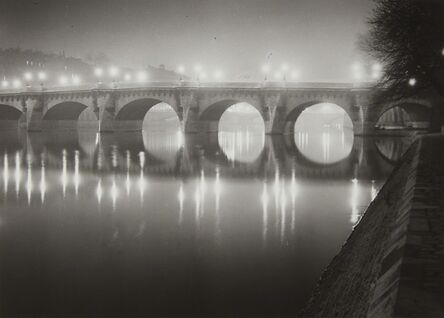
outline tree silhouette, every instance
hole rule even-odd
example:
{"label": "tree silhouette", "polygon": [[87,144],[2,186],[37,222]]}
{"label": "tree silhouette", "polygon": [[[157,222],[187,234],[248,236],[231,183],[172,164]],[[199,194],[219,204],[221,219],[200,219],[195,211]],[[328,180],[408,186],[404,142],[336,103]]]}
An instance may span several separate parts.
{"label": "tree silhouette", "polygon": [[362,44],[365,51],[382,64],[384,71],[382,77],[377,85],[383,89],[376,99],[392,99],[397,100],[410,97],[427,97],[440,100],[444,99],[444,0],[375,0],[375,6],[369,19],[369,31]]}

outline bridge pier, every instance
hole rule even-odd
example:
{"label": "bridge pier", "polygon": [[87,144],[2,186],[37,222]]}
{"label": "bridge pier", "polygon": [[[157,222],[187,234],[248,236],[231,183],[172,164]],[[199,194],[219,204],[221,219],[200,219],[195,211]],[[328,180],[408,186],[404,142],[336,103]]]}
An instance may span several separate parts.
{"label": "bridge pier", "polygon": [[31,132],[34,131],[42,131],[43,113],[43,102],[41,96],[38,97],[40,98],[30,99],[28,100],[26,104],[26,129]]}

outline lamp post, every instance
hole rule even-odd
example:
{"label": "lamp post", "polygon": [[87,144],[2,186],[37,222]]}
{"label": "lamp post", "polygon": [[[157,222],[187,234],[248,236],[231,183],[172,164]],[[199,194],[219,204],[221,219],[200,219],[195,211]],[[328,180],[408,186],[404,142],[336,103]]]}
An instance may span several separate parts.
{"label": "lamp post", "polygon": [[264,82],[268,81],[267,80],[268,75],[270,71],[270,65],[268,64],[264,64],[261,69],[264,74]]}
{"label": "lamp post", "polygon": [[44,82],[47,78],[47,74],[43,71],[42,71],[38,73],[38,76],[37,76],[40,82],[40,86],[42,91],[44,90]]}
{"label": "lamp post", "polygon": [[100,67],[96,67],[94,70],[94,75],[96,76],[97,80],[97,87],[99,87],[100,86],[102,82],[101,83],[101,78],[103,75],[103,69]]}
{"label": "lamp post", "polygon": [[33,78],[33,74],[31,72],[27,72],[24,74],[25,84],[27,88],[30,88],[31,86],[31,82]]}
{"label": "lamp post", "polygon": [[183,80],[183,75],[185,71],[185,67],[183,65],[179,65],[178,69],[177,70],[179,74],[179,81],[182,82]]}

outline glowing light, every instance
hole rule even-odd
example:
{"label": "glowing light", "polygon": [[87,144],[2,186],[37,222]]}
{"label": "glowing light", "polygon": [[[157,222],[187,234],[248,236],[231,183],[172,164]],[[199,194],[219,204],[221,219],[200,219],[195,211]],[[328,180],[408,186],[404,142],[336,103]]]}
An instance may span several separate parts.
{"label": "glowing light", "polygon": [[72,78],[72,83],[75,85],[79,85],[81,82],[81,80],[79,76],[75,75],[73,75]]}
{"label": "glowing light", "polygon": [[179,224],[182,224],[183,218],[183,213],[184,195],[183,184],[181,181],[178,193],[179,207]]}
{"label": "glowing light", "polygon": [[146,82],[148,78],[148,76],[146,72],[144,71],[139,71],[137,74],[137,78],[138,82]]}
{"label": "glowing light", "polygon": [[371,183],[371,200],[373,201],[377,195],[378,192],[375,186],[375,180],[372,180]]}
{"label": "glowing light", "polygon": [[371,76],[373,80],[377,80],[381,78],[382,74],[382,65],[378,63],[376,63],[372,65],[372,72]]}
{"label": "glowing light", "polygon": [[128,82],[129,81],[132,79],[131,74],[127,73],[124,75],[124,80]]}
{"label": "glowing light", "polygon": [[444,56],[444,49],[443,47],[441,54]]}
{"label": "glowing light", "polygon": [[37,74],[39,75],[37,75],[39,80],[42,81],[46,80],[47,78],[47,74],[44,72],[42,71]]}
{"label": "glowing light", "polygon": [[43,161],[42,159],[41,170],[41,177],[39,187],[40,192],[41,196],[41,201],[43,204],[45,200],[46,188],[47,190],[46,179],[45,166]]}
{"label": "glowing light", "polygon": [[3,88],[7,88],[9,86],[9,82],[7,80],[3,80],[1,84]]}
{"label": "glowing light", "polygon": [[68,78],[66,76],[62,75],[63,76],[60,76],[59,80],[59,84],[63,86],[66,85],[67,85],[68,81]]}
{"label": "glowing light", "polygon": [[267,74],[270,70],[270,66],[269,64],[266,64],[262,65],[261,69],[263,73]]}
{"label": "glowing light", "polygon": [[63,149],[62,152],[62,173],[61,177],[62,187],[63,198],[65,198],[66,194],[66,188],[68,180],[67,175],[67,153],[65,149]]}
{"label": "glowing light", "polygon": [[364,75],[364,71],[363,67],[359,62],[355,62],[354,64],[353,62],[352,68],[353,76],[356,81],[360,81],[363,79]]}
{"label": "glowing light", "polygon": [[12,84],[14,88],[18,88],[22,86],[22,82],[20,80],[16,79],[14,79],[12,83]]}
{"label": "glowing light", "polygon": [[115,66],[111,66],[108,71],[109,75],[112,77],[116,77],[119,73],[119,69]]}
{"label": "glowing light", "polygon": [[26,187],[28,201],[28,205],[30,205],[31,201],[32,192],[33,188],[32,179],[32,167],[31,162],[28,158],[27,178]]}
{"label": "glowing light", "polygon": [[9,175],[9,169],[8,156],[6,152],[4,155],[4,167],[3,171],[4,187],[4,192],[6,195],[8,191]]}
{"label": "glowing light", "polygon": [[99,205],[101,202],[101,201],[103,194],[102,181],[103,180],[99,179],[98,184],[96,190],[96,194]]}
{"label": "glowing light", "polygon": [[358,199],[358,194],[359,189],[358,186],[358,181],[356,178],[351,180],[352,182],[352,188],[350,201],[351,209],[352,209],[351,214],[350,221],[353,225],[354,224],[359,220]]}
{"label": "glowing light", "polygon": [[262,193],[261,198],[263,213],[263,234],[262,232],[263,238],[264,243],[266,240],[268,229],[268,203],[269,199],[268,196],[267,183],[265,182],[263,182],[263,189]]}
{"label": "glowing light", "polygon": [[413,87],[414,86],[415,86],[417,82],[415,78],[410,78],[408,82],[409,85]]}
{"label": "glowing light", "polygon": [[112,184],[111,188],[110,193],[112,200],[113,211],[116,207],[116,202],[118,195],[118,191],[115,179],[115,177],[113,177]]}
{"label": "glowing light", "polygon": [[185,71],[185,67],[183,65],[179,65],[178,68],[178,73],[182,75],[183,75]]}
{"label": "glowing light", "polygon": [[20,154],[18,151],[15,156],[15,174],[14,172],[15,186],[16,194],[17,198],[18,198],[20,190],[21,176]]}
{"label": "glowing light", "polygon": [[297,70],[293,70],[290,74],[291,81],[292,80],[298,80],[300,76],[299,72]]}
{"label": "glowing light", "polygon": [[214,73],[214,79],[217,80],[221,80],[223,76],[223,72],[219,70],[216,70]]}
{"label": "glowing light", "polygon": [[30,72],[26,72],[24,75],[24,79],[27,81],[31,81],[33,78],[33,74]]}
{"label": "glowing light", "polygon": [[99,78],[102,76],[103,76],[103,69],[99,67],[96,67],[94,70],[94,75]]}
{"label": "glowing light", "polygon": [[200,73],[202,70],[202,68],[200,64],[196,64],[194,67],[194,72],[196,73]]}
{"label": "glowing light", "polygon": [[77,150],[75,151],[74,164],[74,180],[75,194],[77,197],[80,182],[79,165],[79,151]]}

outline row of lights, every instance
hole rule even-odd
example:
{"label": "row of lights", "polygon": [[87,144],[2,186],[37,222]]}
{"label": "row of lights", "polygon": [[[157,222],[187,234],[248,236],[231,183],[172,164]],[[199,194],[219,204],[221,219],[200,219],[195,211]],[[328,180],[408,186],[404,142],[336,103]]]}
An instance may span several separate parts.
{"label": "row of lights", "polygon": [[[381,78],[383,69],[381,64],[375,62],[371,67],[370,74],[367,74],[363,65],[359,63],[354,63],[352,66],[353,76],[356,81],[361,81],[369,76],[373,80],[377,80]],[[273,76],[274,80],[280,80],[287,81],[287,77],[294,81],[299,78],[299,72],[296,70],[290,70],[288,64],[283,63],[280,68],[274,72]],[[82,82],[79,76],[72,74],[71,76],[71,80],[65,75],[60,76],[59,80],[59,84],[64,86],[70,83],[74,85],[78,85]],[[196,64],[193,69],[197,81],[203,80],[207,80],[207,74],[200,64]],[[1,83],[1,88],[8,88],[10,85],[15,88],[18,88],[22,86],[22,81],[17,78],[10,82],[4,78]],[[107,71],[107,75],[115,82],[116,78],[121,74],[119,68],[115,66],[110,66]],[[263,64],[261,70],[264,75],[264,81],[268,80],[272,70],[270,64]],[[104,69],[100,67],[96,67],[93,72],[99,83],[106,74]],[[148,74],[144,71],[140,71],[136,73],[135,80],[137,82],[146,82],[148,79]],[[27,72],[22,75],[28,86],[35,76],[31,72]],[[46,73],[42,71],[37,73],[37,78],[42,86],[47,77]],[[219,81],[223,79],[223,73],[220,69],[213,72],[213,79]],[[183,76],[186,70],[184,66],[181,65],[176,69],[180,76],[180,80],[183,80]],[[123,79],[127,82],[134,81],[133,75],[130,73],[125,73]],[[417,82],[415,78],[410,78],[407,85],[415,86]],[[444,57],[444,48],[441,53]]]}
{"label": "row of lights", "polygon": [[[70,78],[64,75],[60,76],[59,81],[60,85],[66,85],[70,83],[74,85],[78,85],[82,82],[78,75],[72,74]],[[7,87],[19,88],[23,86],[23,82],[20,78],[16,78],[9,82],[5,77],[1,83],[1,88],[9,88]],[[34,78],[34,74],[30,72],[25,72],[23,75],[23,79],[26,85],[27,86],[31,86],[30,85]],[[42,87],[47,78],[47,74],[43,71],[41,71],[37,73],[36,77]]]}
{"label": "row of lights", "polygon": [[293,81],[294,81],[298,80],[300,75],[298,70],[294,69],[292,71],[288,65],[289,64],[283,63],[279,69],[274,70],[274,73],[272,70],[270,64],[266,64],[262,65],[261,70],[264,75],[264,81],[270,80],[269,79],[269,77],[272,72],[273,74],[273,79],[277,81],[281,80],[285,82],[289,79]]}

